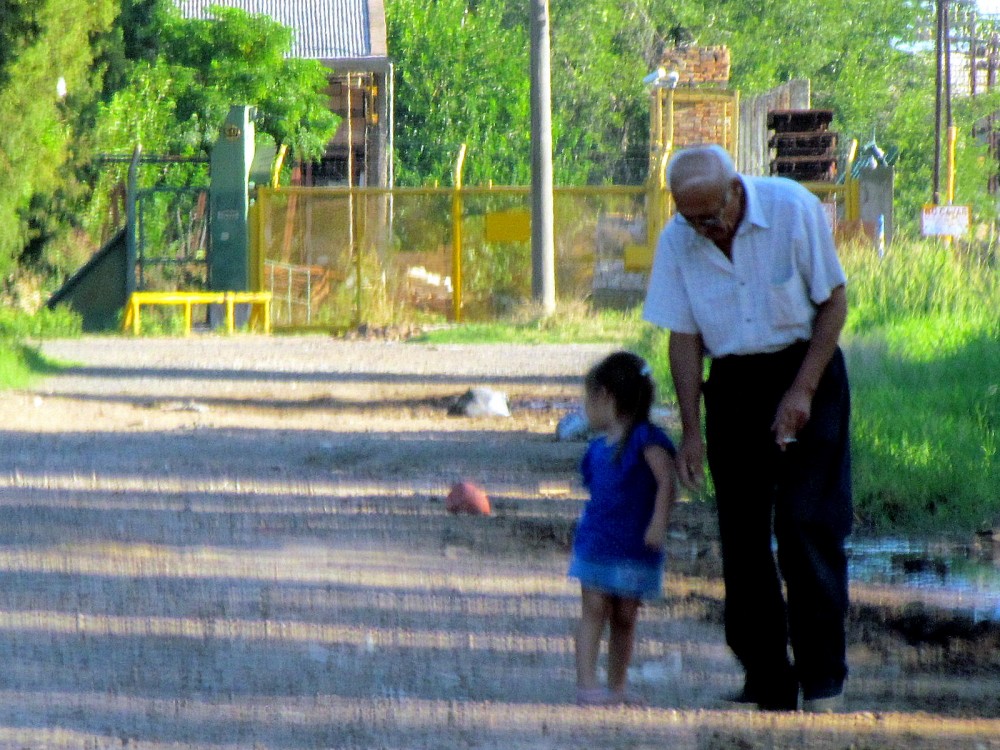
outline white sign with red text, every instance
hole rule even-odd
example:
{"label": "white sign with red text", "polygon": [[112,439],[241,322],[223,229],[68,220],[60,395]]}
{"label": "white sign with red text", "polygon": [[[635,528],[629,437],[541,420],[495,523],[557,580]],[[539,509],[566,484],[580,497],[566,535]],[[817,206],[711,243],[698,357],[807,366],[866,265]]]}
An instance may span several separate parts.
{"label": "white sign with red text", "polygon": [[971,220],[971,213],[969,205],[937,205],[929,204],[923,206],[921,217],[921,231],[923,236],[963,236],[969,232]]}

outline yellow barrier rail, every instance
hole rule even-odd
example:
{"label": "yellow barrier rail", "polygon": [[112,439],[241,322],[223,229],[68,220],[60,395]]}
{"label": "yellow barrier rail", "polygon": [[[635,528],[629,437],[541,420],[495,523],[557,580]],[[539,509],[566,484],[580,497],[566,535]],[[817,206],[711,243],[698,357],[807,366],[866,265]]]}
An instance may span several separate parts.
{"label": "yellow barrier rail", "polygon": [[132,293],[126,308],[123,330],[131,329],[134,335],[139,335],[141,331],[141,307],[146,306],[182,306],[184,310],[184,335],[190,335],[192,325],[192,307],[196,305],[223,304],[225,308],[226,332],[232,334],[235,330],[235,304],[249,304],[251,308],[249,322],[251,327],[257,326],[265,333],[271,333],[271,292],[222,291],[216,292],[194,291],[155,292],[151,291],[138,291]]}

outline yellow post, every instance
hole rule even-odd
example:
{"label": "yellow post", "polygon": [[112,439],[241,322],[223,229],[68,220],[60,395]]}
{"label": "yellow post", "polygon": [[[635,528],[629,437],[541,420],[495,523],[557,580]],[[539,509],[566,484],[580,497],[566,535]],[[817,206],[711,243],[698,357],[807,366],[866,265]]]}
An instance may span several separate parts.
{"label": "yellow post", "polygon": [[846,161],[849,169],[850,170],[856,157],[858,146],[859,145],[857,139],[852,139],[849,144],[848,148],[848,152]]}
{"label": "yellow post", "polygon": [[671,88],[666,90],[667,95],[666,112],[666,124],[664,131],[661,135],[660,145],[661,149],[661,161],[662,159],[662,154],[668,154],[672,151],[674,135],[674,122],[675,94],[674,89]]}
{"label": "yellow post", "polygon": [[855,138],[849,142],[845,163],[846,169],[842,198],[843,204],[843,218],[845,222],[852,222],[860,219],[860,186],[858,182],[853,176],[853,165],[857,154],[858,142]]}
{"label": "yellow post", "polygon": [[657,165],[657,178],[661,200],[659,216],[660,220],[660,229],[666,222],[666,167],[673,149],[675,118],[675,91],[672,87],[666,91],[666,125],[662,135],[660,152]]}
{"label": "yellow post", "polygon": [[454,168],[452,202],[452,261],[453,317],[456,322],[461,322],[462,296],[462,199],[461,195],[463,166],[466,153],[466,144],[462,143],[460,147]]}
{"label": "yellow post", "polygon": [[740,93],[738,90],[734,92],[731,115],[732,121],[732,128],[731,132],[732,146],[731,151],[734,161],[738,163],[739,155],[739,131],[740,109]]}
{"label": "yellow post", "polygon": [[656,240],[667,222],[668,212],[668,206],[670,198],[666,178],[666,169],[671,155],[672,143],[672,139],[661,156],[657,171],[658,198],[659,202],[657,214],[658,222],[656,229]]}
{"label": "yellow post", "polygon": [[660,87],[654,87],[652,91],[653,100],[651,130],[651,143],[654,150],[662,148],[663,140],[663,89]]}
{"label": "yellow post", "polygon": [[234,305],[234,301],[232,293],[228,292],[225,295],[225,309],[226,327],[227,333],[231,334],[234,333],[235,327]]}
{"label": "yellow post", "polygon": [[133,334],[137,336],[141,333],[140,310],[140,304],[134,293],[130,301],[130,311],[132,322]]}
{"label": "yellow post", "polygon": [[660,202],[659,187],[656,177],[656,170],[651,167],[647,182],[647,193],[646,197],[647,215],[646,219],[647,227],[647,244],[650,254],[652,254],[657,238],[658,215]]}
{"label": "yellow post", "polygon": [[654,103],[653,125],[656,139],[651,141],[649,176],[647,186],[647,240],[650,256],[654,253],[659,234],[666,220],[667,208],[665,170],[673,147],[674,127],[674,88],[655,87],[653,91]]}
{"label": "yellow post", "polygon": [[134,311],[131,296],[126,304],[122,327],[123,330],[127,330],[134,327]]}
{"label": "yellow post", "polygon": [[957,130],[957,126],[950,126],[947,130],[947,169],[946,192],[946,204],[951,205],[954,203],[956,170],[955,166],[956,152]]}
{"label": "yellow post", "polygon": [[358,225],[358,203],[355,199],[355,187],[349,183],[348,190],[348,220],[350,227],[349,243],[352,256],[355,262],[355,322],[359,327],[362,323],[363,291],[362,275],[363,271],[362,245],[359,240]]}
{"label": "yellow post", "polygon": [[279,186],[280,174],[282,166],[287,154],[288,145],[284,143],[280,145],[271,168],[271,182],[270,182],[272,189],[277,189]]}
{"label": "yellow post", "polygon": [[269,293],[263,302],[263,330],[265,334],[271,334],[271,296]]}
{"label": "yellow post", "polygon": [[851,178],[845,181],[845,190],[844,201],[845,209],[844,220],[850,222],[859,221],[861,217],[860,204],[860,184],[858,180]]}

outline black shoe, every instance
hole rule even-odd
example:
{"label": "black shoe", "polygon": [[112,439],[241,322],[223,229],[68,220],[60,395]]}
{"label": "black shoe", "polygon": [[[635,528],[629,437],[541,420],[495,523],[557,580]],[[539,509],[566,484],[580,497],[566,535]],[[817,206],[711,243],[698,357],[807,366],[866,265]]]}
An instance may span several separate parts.
{"label": "black shoe", "polygon": [[747,706],[754,705],[759,711],[796,711],[798,707],[798,690],[797,685],[781,689],[769,689],[765,691],[750,690],[746,687],[723,698],[727,702]]}
{"label": "black shoe", "polygon": [[765,711],[798,711],[798,695],[797,691],[793,694],[787,693],[783,695],[774,694],[758,700],[757,705],[758,710]]}

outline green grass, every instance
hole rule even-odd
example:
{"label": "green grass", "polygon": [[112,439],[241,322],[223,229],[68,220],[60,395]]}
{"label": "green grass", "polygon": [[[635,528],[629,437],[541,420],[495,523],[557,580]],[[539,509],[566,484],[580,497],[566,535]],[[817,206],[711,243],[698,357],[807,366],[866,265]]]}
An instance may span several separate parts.
{"label": "green grass", "polygon": [[[957,321],[953,328],[937,319],[910,321],[862,336],[849,337],[845,345],[852,379],[854,402],[854,469],[857,511],[864,525],[880,530],[900,528],[927,531],[950,529],[958,532],[1000,525],[1000,346],[996,324],[970,328],[966,320]],[[930,343],[939,338],[947,343],[937,356],[928,357]]]}
{"label": "green grass", "polygon": [[496,343],[545,344],[590,343],[623,343],[636,338],[645,324],[641,320],[638,309],[627,311],[594,311],[580,301],[560,304],[554,315],[544,315],[537,307],[526,306],[505,319],[492,322],[465,323],[432,329],[414,339],[418,342],[444,344]]}
{"label": "green grass", "polygon": [[1000,260],[995,248],[951,246],[926,241],[896,245],[881,260],[867,247],[846,248],[841,254],[849,276],[850,313],[844,339],[853,390],[853,445],[856,510],[862,526],[876,530],[966,533],[974,529],[1000,525]]}
{"label": "green grass", "polygon": [[912,318],[921,319],[941,317],[960,324],[965,318],[976,320],[984,310],[1000,301],[1000,287],[997,276],[1000,271],[1000,259],[995,248],[985,249],[921,241],[893,245],[881,259],[868,245],[848,245],[841,250],[841,257],[849,278],[850,316],[847,330],[864,332]]}
{"label": "green grass", "polygon": [[23,388],[29,386],[40,376],[54,373],[59,371],[59,365],[45,358],[34,348],[11,340],[0,340],[0,389],[7,390]]}
{"label": "green grass", "polygon": [[33,315],[7,308],[0,308],[0,389],[7,390],[28,387],[39,377],[60,371],[60,365],[44,357],[29,341],[54,336],[68,337],[79,336],[81,329],[80,317],[65,308],[57,308],[54,312],[44,308]]}

